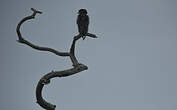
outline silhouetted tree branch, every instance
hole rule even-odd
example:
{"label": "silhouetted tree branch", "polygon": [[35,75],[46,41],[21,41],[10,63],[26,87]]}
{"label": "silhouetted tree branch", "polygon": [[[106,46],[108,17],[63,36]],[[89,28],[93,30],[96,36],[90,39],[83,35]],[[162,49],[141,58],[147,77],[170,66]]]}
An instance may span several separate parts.
{"label": "silhouetted tree branch", "polygon": [[[75,56],[75,44],[77,40],[81,38],[81,35],[78,35],[73,38],[73,41],[70,50],[70,52],[60,52],[54,49],[46,47],[41,47],[33,44],[23,38],[20,31],[20,28],[23,23],[28,20],[33,19],[35,18],[36,14],[42,14],[42,12],[37,10],[33,8],[30,9],[33,11],[33,12],[31,16],[28,16],[22,19],[18,24],[16,29],[18,37],[18,42],[24,44],[25,44],[33,48],[34,49],[42,51],[46,51],[51,52],[59,56],[66,56],[70,57],[71,60],[73,64],[73,68],[61,71],[53,71],[48,73],[41,78],[38,83],[36,89],[36,95],[37,103],[42,107],[45,109],[50,110],[54,110],[56,106],[52,104],[49,103],[43,99],[42,94],[42,90],[44,86],[45,85],[50,83],[50,79],[54,78],[55,77],[64,77],[72,75],[77,73],[88,69],[88,67],[82,64],[78,63],[78,62]],[[92,34],[88,33],[88,36],[91,37],[96,38],[96,36]]]}

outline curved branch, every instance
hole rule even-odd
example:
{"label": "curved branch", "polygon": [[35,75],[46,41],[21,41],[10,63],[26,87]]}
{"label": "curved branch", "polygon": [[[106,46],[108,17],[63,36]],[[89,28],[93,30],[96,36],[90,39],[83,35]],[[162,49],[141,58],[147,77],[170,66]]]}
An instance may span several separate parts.
{"label": "curved branch", "polygon": [[18,40],[19,43],[22,43],[27,45],[35,49],[42,51],[48,51],[53,53],[59,56],[69,56],[69,53],[65,52],[60,52],[55,50],[51,48],[45,47],[41,47],[33,44],[23,38],[20,31],[20,28],[23,23],[28,20],[33,19],[35,18],[36,14],[42,14],[42,12],[38,11],[33,8],[30,9],[34,12],[33,13],[31,16],[28,16],[22,19],[18,24],[16,30],[17,34],[19,39]]}
{"label": "curved branch", "polygon": [[48,51],[53,53],[59,56],[69,56],[73,64],[73,68],[61,71],[53,71],[49,73],[48,73],[41,78],[38,83],[36,89],[36,95],[37,103],[42,107],[45,109],[50,110],[54,110],[56,106],[56,105],[51,104],[44,100],[42,96],[42,90],[44,86],[45,85],[50,83],[50,79],[54,78],[55,77],[64,77],[72,75],[77,73],[88,69],[88,67],[82,64],[79,64],[75,56],[74,49],[75,51],[75,44],[77,40],[81,38],[81,36],[79,35],[75,36],[72,43],[69,53],[65,52],[60,52],[55,50],[51,48],[45,47],[41,47],[33,44],[23,38],[21,34],[20,29],[21,25],[26,21],[32,19],[34,19],[36,14],[38,13],[40,14],[43,12],[38,11],[35,9],[31,8],[31,9],[33,12],[33,14],[22,19],[18,24],[16,29],[18,37],[19,38],[18,42],[21,43],[25,44],[35,49],[42,51]]}
{"label": "curved branch", "polygon": [[77,73],[88,69],[88,67],[82,64],[78,65],[77,67],[62,71],[53,71],[49,73],[48,73],[42,77],[38,83],[37,87],[36,88],[36,95],[37,103],[42,107],[45,109],[50,110],[55,110],[56,105],[51,104],[46,101],[42,98],[42,92],[43,86],[50,83],[50,79],[54,78],[55,77],[66,77]]}

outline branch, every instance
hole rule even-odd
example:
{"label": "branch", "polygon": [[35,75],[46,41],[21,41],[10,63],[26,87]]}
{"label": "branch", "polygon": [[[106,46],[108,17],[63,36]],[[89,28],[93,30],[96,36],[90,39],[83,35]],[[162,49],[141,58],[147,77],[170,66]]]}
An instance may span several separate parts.
{"label": "branch", "polygon": [[59,56],[69,56],[73,64],[73,68],[61,71],[53,71],[45,75],[40,79],[36,88],[36,95],[37,103],[42,107],[45,109],[50,110],[54,110],[56,106],[49,103],[43,99],[42,94],[42,90],[44,85],[50,83],[50,79],[54,78],[55,77],[64,77],[72,75],[88,69],[88,67],[82,64],[78,63],[77,58],[76,60],[74,49],[75,51],[75,45],[77,40],[80,39],[81,36],[79,35],[75,36],[72,43],[70,50],[70,52],[60,52],[51,48],[45,47],[41,47],[33,44],[23,38],[21,34],[20,29],[21,25],[26,21],[32,19],[34,19],[36,14],[41,14],[42,12],[35,10],[37,9],[32,8],[31,9],[33,12],[33,14],[22,19],[18,24],[16,29],[18,37],[18,42],[24,44],[25,44],[33,48],[34,49],[42,51],[48,51],[53,53]]}
{"label": "branch", "polygon": [[59,56],[69,56],[69,53],[65,52],[60,52],[55,50],[51,48],[45,47],[41,47],[33,44],[23,38],[20,31],[20,28],[23,23],[28,20],[33,19],[35,18],[36,14],[42,14],[42,12],[38,11],[33,8],[30,9],[34,12],[33,13],[31,16],[28,16],[22,19],[18,24],[16,30],[17,34],[19,39],[18,40],[19,43],[25,44],[33,48],[34,49],[36,49],[42,51],[48,51],[53,53]]}
{"label": "branch", "polygon": [[77,73],[88,69],[87,66],[86,66],[82,64],[78,65],[77,67],[62,71],[53,71],[49,73],[48,73],[42,77],[38,83],[37,87],[36,88],[36,95],[37,103],[42,107],[47,110],[55,110],[56,105],[51,104],[46,101],[42,98],[42,92],[43,86],[50,83],[50,79],[54,78],[55,77],[66,77]]}
{"label": "branch", "polygon": [[99,38],[95,35],[90,33],[87,33],[86,36],[93,38]]}
{"label": "branch", "polygon": [[[86,34],[83,39],[83,41],[86,37],[97,38],[98,38],[95,34],[87,33]],[[80,34],[76,36],[75,35],[74,40],[77,40],[81,38],[82,37],[84,36]]]}

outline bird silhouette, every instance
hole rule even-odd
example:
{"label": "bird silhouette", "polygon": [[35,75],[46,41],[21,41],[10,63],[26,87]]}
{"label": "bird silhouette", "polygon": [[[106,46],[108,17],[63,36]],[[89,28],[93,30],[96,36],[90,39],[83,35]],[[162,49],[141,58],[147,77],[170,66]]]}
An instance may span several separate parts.
{"label": "bird silhouette", "polygon": [[89,19],[89,16],[87,14],[87,10],[85,9],[80,9],[78,12],[77,22],[79,34],[82,36],[83,40],[86,38],[86,34],[88,33]]}

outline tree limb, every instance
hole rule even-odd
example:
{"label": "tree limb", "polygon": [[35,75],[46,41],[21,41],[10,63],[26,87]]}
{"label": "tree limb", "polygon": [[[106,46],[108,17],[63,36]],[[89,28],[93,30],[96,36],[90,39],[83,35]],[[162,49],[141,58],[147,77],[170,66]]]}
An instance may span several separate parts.
{"label": "tree limb", "polygon": [[[50,110],[55,110],[55,105],[49,103],[43,99],[42,94],[42,90],[44,86],[45,85],[50,83],[50,79],[57,77],[64,77],[72,75],[88,69],[88,67],[82,64],[78,63],[77,58],[76,60],[74,49],[75,51],[75,44],[78,39],[80,39],[80,35],[75,36],[72,43],[70,50],[70,52],[60,52],[51,48],[45,47],[41,47],[33,44],[23,38],[20,31],[20,28],[23,23],[28,20],[33,19],[35,18],[36,14],[42,14],[42,12],[37,10],[33,8],[30,9],[33,11],[33,14],[22,19],[18,24],[16,30],[18,37],[18,42],[24,44],[25,44],[33,48],[34,49],[42,51],[47,51],[55,54],[59,56],[66,56],[70,57],[71,60],[73,64],[73,68],[61,71],[53,71],[48,73],[41,78],[38,83],[36,89],[36,95],[37,103],[42,107],[45,109]],[[93,35],[89,35],[92,36],[93,38]]]}
{"label": "tree limb", "polygon": [[42,107],[48,110],[55,110],[56,105],[51,104],[45,101],[42,97],[42,92],[43,86],[50,83],[50,79],[54,78],[55,77],[66,77],[77,73],[88,69],[87,66],[83,65],[84,64],[79,64],[78,66],[67,70],[61,71],[53,71],[49,73],[48,73],[42,77],[38,83],[37,87],[36,88],[36,95],[37,103]]}
{"label": "tree limb", "polygon": [[42,12],[38,11],[33,8],[30,9],[34,12],[33,13],[31,16],[28,16],[22,19],[18,24],[16,30],[17,34],[19,39],[18,40],[19,43],[22,43],[27,45],[35,49],[42,51],[48,51],[53,53],[59,56],[69,56],[69,53],[65,52],[60,52],[55,50],[51,48],[45,47],[41,47],[33,44],[23,38],[20,31],[20,28],[23,23],[28,20],[33,19],[35,18],[36,14],[42,14]]}

